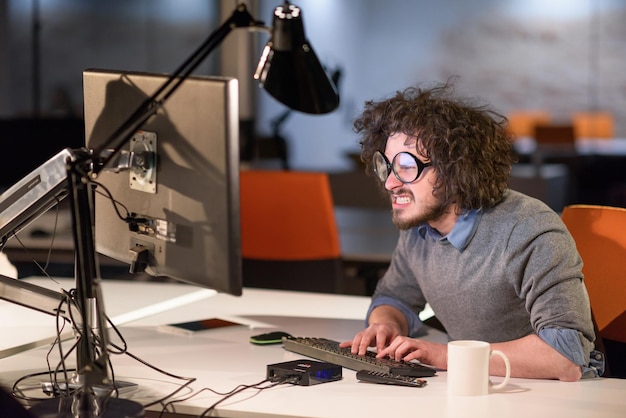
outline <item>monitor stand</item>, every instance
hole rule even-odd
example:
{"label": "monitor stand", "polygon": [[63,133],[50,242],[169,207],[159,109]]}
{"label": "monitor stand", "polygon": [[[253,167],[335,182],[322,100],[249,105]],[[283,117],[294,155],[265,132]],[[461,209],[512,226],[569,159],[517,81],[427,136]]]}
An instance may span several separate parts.
{"label": "monitor stand", "polygon": [[[85,405],[84,411],[94,411],[93,403],[96,398],[92,395],[87,395],[80,399],[68,396],[42,401],[29,409],[30,414],[37,418],[71,418],[75,416],[73,412],[74,404],[77,406]],[[118,418],[122,417],[131,418],[144,418],[145,415],[143,406],[135,402],[126,399],[110,398],[106,402],[101,412],[96,416],[99,418]],[[79,413],[78,416],[88,416]]]}

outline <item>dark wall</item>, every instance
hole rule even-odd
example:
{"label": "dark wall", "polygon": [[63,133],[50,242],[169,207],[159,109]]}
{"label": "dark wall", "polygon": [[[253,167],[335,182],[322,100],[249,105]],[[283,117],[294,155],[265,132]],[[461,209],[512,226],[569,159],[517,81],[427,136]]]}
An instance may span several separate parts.
{"label": "dark wall", "polygon": [[81,118],[17,118],[15,119],[0,119],[0,189],[4,190],[14,184],[64,148],[79,148],[84,146],[84,124]]}

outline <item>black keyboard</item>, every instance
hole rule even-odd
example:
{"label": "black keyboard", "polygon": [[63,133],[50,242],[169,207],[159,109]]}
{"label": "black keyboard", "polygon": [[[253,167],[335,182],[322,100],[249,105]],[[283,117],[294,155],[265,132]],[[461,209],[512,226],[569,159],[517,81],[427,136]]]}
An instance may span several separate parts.
{"label": "black keyboard", "polygon": [[363,356],[350,353],[350,348],[339,348],[339,342],[323,338],[301,337],[283,337],[282,342],[285,349],[300,354],[319,360],[335,364],[356,371],[365,370],[403,376],[420,377],[429,377],[436,374],[436,370],[420,364],[412,362],[397,361],[389,358],[376,358],[374,353],[369,351]]}

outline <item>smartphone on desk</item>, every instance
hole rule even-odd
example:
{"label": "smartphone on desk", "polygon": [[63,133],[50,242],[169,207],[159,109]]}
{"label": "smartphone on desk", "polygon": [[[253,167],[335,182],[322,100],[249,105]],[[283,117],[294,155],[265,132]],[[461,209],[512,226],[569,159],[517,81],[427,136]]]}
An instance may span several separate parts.
{"label": "smartphone on desk", "polygon": [[161,325],[157,327],[158,331],[172,334],[189,336],[201,331],[233,326],[242,326],[242,324],[218,318],[212,318],[208,319],[196,320],[193,321],[176,323]]}

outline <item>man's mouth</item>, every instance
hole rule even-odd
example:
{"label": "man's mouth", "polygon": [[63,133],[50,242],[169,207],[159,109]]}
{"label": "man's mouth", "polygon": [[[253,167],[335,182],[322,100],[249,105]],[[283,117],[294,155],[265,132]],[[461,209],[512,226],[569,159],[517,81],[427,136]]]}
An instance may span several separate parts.
{"label": "man's mouth", "polygon": [[392,204],[397,205],[406,205],[412,202],[413,200],[413,195],[409,191],[403,190],[398,190],[394,193],[392,193]]}

